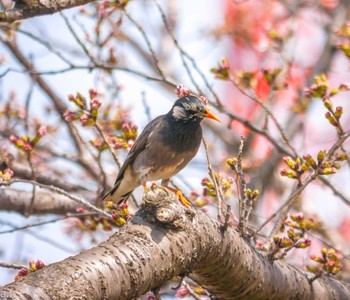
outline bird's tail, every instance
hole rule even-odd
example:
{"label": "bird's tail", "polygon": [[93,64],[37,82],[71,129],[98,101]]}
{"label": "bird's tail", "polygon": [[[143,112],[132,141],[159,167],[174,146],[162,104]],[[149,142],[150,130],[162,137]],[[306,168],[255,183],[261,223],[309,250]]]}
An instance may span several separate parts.
{"label": "bird's tail", "polygon": [[126,202],[132,193],[134,191],[132,190],[122,195],[117,195],[113,190],[109,192],[102,197],[102,201],[105,202],[111,201],[114,203],[121,204]]}

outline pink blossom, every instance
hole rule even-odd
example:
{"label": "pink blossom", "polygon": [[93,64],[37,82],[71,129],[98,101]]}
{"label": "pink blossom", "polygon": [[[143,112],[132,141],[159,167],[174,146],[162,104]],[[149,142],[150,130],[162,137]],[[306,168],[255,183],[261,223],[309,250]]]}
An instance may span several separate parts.
{"label": "pink blossom", "polygon": [[35,263],[36,269],[39,270],[45,267],[46,266],[44,262],[38,259]]}
{"label": "pink blossom", "polygon": [[130,131],[131,128],[130,127],[129,123],[124,123],[122,126],[122,130],[125,131]]}
{"label": "pink blossom", "polygon": [[37,134],[41,137],[45,135],[47,133],[47,129],[46,126],[40,126],[37,130]]}
{"label": "pink blossom", "polygon": [[14,174],[14,173],[10,168],[6,168],[8,169],[5,169],[3,173],[7,175],[11,178]]}
{"label": "pink blossom", "polygon": [[76,116],[76,113],[74,113],[76,112],[66,111],[63,116],[66,121],[69,122],[75,120]]}
{"label": "pink blossom", "polygon": [[102,146],[103,144],[103,143],[102,139],[98,138],[96,138],[96,139],[92,141],[92,144],[96,147],[98,148]]}
{"label": "pink blossom", "polygon": [[114,146],[115,149],[118,149],[123,148],[123,143],[119,142],[115,142],[113,146]]}
{"label": "pink blossom", "polygon": [[138,127],[135,123],[134,125],[131,126],[132,130],[133,130],[137,131]]}
{"label": "pink blossom", "polygon": [[102,103],[99,99],[95,98],[93,98],[90,102],[91,108],[94,109],[98,109],[102,104]]}
{"label": "pink blossom", "polygon": [[260,241],[262,240],[257,240],[256,243],[256,248],[261,249],[265,248],[264,247],[264,242]]}
{"label": "pink blossom", "polygon": [[121,204],[120,203],[119,208],[128,208],[128,203],[127,204],[126,202]]}
{"label": "pink blossom", "polygon": [[342,83],[341,85],[340,83],[339,89],[343,91],[347,91],[350,90],[350,83]]}
{"label": "pink blossom", "polygon": [[91,88],[90,90],[89,88],[89,93],[90,99],[92,99],[96,98],[98,94],[96,90],[96,89]]}
{"label": "pink blossom", "polygon": [[183,86],[184,85],[179,84],[179,86],[178,84],[175,91],[176,93],[179,97],[185,97],[189,95],[190,95],[190,90]]}
{"label": "pink blossom", "polygon": [[75,99],[74,95],[70,94],[68,96],[69,101],[75,101]]}
{"label": "pink blossom", "polygon": [[104,1],[100,4],[99,11],[98,9],[99,14],[103,17],[107,17],[110,13],[111,12],[107,11],[107,9],[109,5],[109,1]]}
{"label": "pink blossom", "polygon": [[176,295],[178,297],[184,297],[190,294],[189,293],[189,292],[187,288],[188,287],[182,286],[177,290]]}
{"label": "pink blossom", "polygon": [[14,143],[15,143],[19,140],[18,139],[15,135],[11,135],[10,137],[10,141]]}
{"label": "pink blossom", "polygon": [[192,191],[190,197],[191,198],[198,198],[199,196],[199,195],[196,191]]}
{"label": "pink blossom", "polygon": [[32,151],[32,145],[28,143],[25,143],[23,146],[23,148],[24,150],[29,152]]}
{"label": "pink blossom", "polygon": [[87,211],[82,207],[78,207],[77,209],[76,207],[76,212],[79,213],[83,213]]}
{"label": "pink blossom", "polygon": [[87,126],[89,121],[89,116],[85,114],[84,114],[80,116],[80,120],[83,126]]}
{"label": "pink blossom", "polygon": [[207,105],[208,103],[208,101],[206,97],[202,96],[199,97],[199,99],[204,103],[202,104]]}

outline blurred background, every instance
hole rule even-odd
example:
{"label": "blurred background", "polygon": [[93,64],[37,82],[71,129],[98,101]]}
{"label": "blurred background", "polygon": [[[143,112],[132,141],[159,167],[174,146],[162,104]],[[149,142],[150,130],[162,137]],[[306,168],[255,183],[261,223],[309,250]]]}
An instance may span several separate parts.
{"label": "blurred background", "polygon": [[[62,206],[54,196],[48,201],[49,188],[33,187],[35,182],[57,187],[73,195],[80,196],[95,204],[100,194],[113,184],[118,172],[118,163],[123,161],[136,136],[151,119],[169,111],[177,96],[176,85],[181,84],[197,95],[203,95],[208,99],[210,108],[220,117],[222,123],[206,122],[203,127],[210,160],[224,194],[223,213],[229,203],[232,207],[231,224],[237,226],[238,202],[234,174],[226,164],[227,159],[237,155],[240,137],[245,136],[243,163],[248,187],[259,190],[260,195],[250,219],[251,228],[256,228],[281,206],[297,187],[296,181],[280,174],[284,167],[283,156],[302,157],[307,154],[315,158],[320,151],[330,149],[341,135],[349,130],[349,72],[350,26],[347,22],[349,11],[349,1],[326,0],[322,1],[197,0],[127,1],[118,0],[94,3],[47,16],[38,17],[11,24],[0,24],[0,160],[2,173],[9,167],[13,172],[12,180],[19,179],[7,187],[4,177],[0,189],[0,260],[27,266],[29,260],[40,259],[47,264],[58,261],[91,247],[111,235],[117,229],[103,221],[87,218],[72,218],[66,213],[75,213],[80,206],[68,199],[61,200],[69,206]],[[347,261],[349,255],[350,193],[349,160],[331,174],[309,185],[291,210],[314,218],[323,224],[312,239],[312,246],[304,251],[294,251],[288,259],[301,268],[309,263],[309,256],[325,245],[337,248]],[[216,198],[210,185],[205,149],[202,145],[198,155],[173,181],[194,204],[216,217]],[[341,106],[344,112],[339,127],[330,123],[324,103],[325,97],[329,98],[334,108]],[[0,286],[12,281],[19,270],[0,268]],[[90,99],[98,98],[102,103],[97,117],[91,117]],[[268,236],[273,226],[273,221],[264,227],[262,240]],[[141,202],[142,188],[133,193],[137,203]],[[138,209],[133,200],[129,202],[131,215]],[[188,290],[184,288],[178,291],[177,297],[188,296]],[[79,107],[77,98],[86,100],[86,108]],[[91,122],[86,125],[81,117],[85,112]],[[10,199],[22,198],[21,204],[13,204]],[[174,298],[168,290],[164,289],[164,297]],[[345,142],[341,151],[347,153],[349,144]],[[195,290],[197,294],[207,297],[203,291]],[[24,149],[27,142],[31,149]]]}

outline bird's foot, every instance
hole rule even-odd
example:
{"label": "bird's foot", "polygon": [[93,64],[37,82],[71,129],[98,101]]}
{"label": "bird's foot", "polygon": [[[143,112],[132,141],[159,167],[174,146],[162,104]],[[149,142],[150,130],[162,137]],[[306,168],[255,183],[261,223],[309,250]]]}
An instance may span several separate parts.
{"label": "bird's foot", "polygon": [[147,192],[149,189],[147,186],[146,182],[143,182],[142,185],[144,189],[144,192]]}
{"label": "bird's foot", "polygon": [[186,198],[180,190],[167,186],[166,187],[167,189],[175,193],[176,196],[185,207],[190,207],[191,205],[191,204]]}

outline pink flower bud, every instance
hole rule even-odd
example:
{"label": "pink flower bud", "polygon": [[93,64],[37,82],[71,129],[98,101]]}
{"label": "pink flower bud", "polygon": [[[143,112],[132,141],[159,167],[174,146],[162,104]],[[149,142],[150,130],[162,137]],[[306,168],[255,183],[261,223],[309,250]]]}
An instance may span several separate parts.
{"label": "pink flower bud", "polygon": [[341,85],[340,83],[339,89],[343,91],[347,91],[350,90],[350,83],[342,83]]}
{"label": "pink flower bud", "polygon": [[90,101],[90,105],[92,109],[98,109],[102,104],[102,103],[99,99],[95,98],[94,98]]}
{"label": "pink flower bud", "polygon": [[27,143],[26,142],[23,146],[23,148],[24,150],[29,152],[32,151],[32,147],[31,144]]}
{"label": "pink flower bud", "polygon": [[124,123],[122,126],[122,130],[125,131],[130,131],[130,129],[131,129],[129,124],[128,123]]}
{"label": "pink flower bud", "polygon": [[98,94],[96,90],[96,89],[91,88],[90,90],[89,88],[89,93],[90,99],[92,99],[96,98]]}
{"label": "pink flower bud", "polygon": [[75,112],[67,111],[63,114],[64,119],[68,122],[75,120],[76,116],[76,113]]}
{"label": "pink flower bud", "polygon": [[199,196],[199,195],[196,191],[192,191],[190,195],[191,198],[198,198]]}
{"label": "pink flower bud", "polygon": [[47,130],[46,126],[40,126],[37,130],[37,135],[41,136],[40,137],[44,136],[47,132]]}
{"label": "pink flower bud", "polygon": [[178,297],[184,297],[190,294],[189,293],[189,292],[187,288],[188,287],[182,286],[177,290],[176,295]]}
{"label": "pink flower bud", "polygon": [[120,203],[119,208],[123,209],[128,208],[128,202],[127,204],[126,202],[121,204]]}
{"label": "pink flower bud", "polygon": [[89,121],[89,116],[85,114],[84,114],[82,115],[81,115],[80,119],[81,123],[83,126],[87,126]]}
{"label": "pink flower bud", "polygon": [[70,94],[68,96],[69,101],[74,101],[75,99],[74,95]]}
{"label": "pink flower bud", "polygon": [[176,94],[180,97],[185,97],[189,95],[190,95],[190,93],[189,89],[188,89],[182,85],[181,84],[177,85],[175,92],[176,92]]}
{"label": "pink flower bud", "polygon": [[113,143],[113,147],[116,149],[120,149],[123,148],[123,143],[119,142],[120,141],[116,141]]}
{"label": "pink flower bud", "polygon": [[40,260],[37,260],[35,263],[36,269],[39,270],[45,267],[46,266],[44,262]]}
{"label": "pink flower bud", "polygon": [[11,135],[10,137],[10,141],[14,143],[16,143],[18,139],[15,135]]}
{"label": "pink flower bud", "polygon": [[80,213],[84,213],[86,210],[82,207],[78,207],[77,209],[76,207],[76,212]]}
{"label": "pink flower bud", "polygon": [[8,169],[5,169],[3,173],[5,174],[11,178],[14,174],[14,173],[11,169],[7,168]]}
{"label": "pink flower bud", "polygon": [[208,103],[208,101],[206,97],[202,96],[199,97],[199,99],[204,103],[202,104],[207,105]]}

